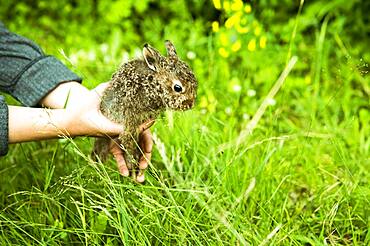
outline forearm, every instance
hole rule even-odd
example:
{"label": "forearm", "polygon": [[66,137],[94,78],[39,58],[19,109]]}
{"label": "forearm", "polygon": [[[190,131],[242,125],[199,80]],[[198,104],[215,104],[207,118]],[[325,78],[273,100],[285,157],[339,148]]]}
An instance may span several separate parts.
{"label": "forearm", "polygon": [[40,104],[55,109],[51,110],[47,109],[9,106],[9,143],[14,143],[47,139],[56,138],[60,136],[74,136],[80,133],[69,126],[69,116],[64,108],[65,108],[78,100],[78,95],[85,95],[90,91],[78,82],[73,81],[60,84],[40,101]]}
{"label": "forearm", "polygon": [[[60,85],[46,96],[42,101],[44,105],[55,109],[30,108],[9,106],[9,142],[12,143],[45,139],[54,138],[65,135],[70,136],[115,136],[121,133],[123,129],[121,125],[112,122],[102,115],[99,109],[100,101],[100,95],[108,84],[103,84],[91,91],[75,82],[70,82]],[[68,100],[66,108],[64,106]]]}
{"label": "forearm", "polygon": [[22,142],[55,138],[62,136],[75,136],[81,134],[72,127],[71,127],[68,119],[66,110],[62,109],[50,110],[38,108],[32,108],[13,106],[9,106],[9,143],[13,143]]}

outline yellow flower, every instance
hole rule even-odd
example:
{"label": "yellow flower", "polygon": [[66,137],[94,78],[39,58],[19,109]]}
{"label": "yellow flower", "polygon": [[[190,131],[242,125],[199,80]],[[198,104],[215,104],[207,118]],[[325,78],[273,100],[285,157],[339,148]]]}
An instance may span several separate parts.
{"label": "yellow flower", "polygon": [[228,1],[224,1],[223,3],[223,7],[225,11],[229,11],[230,9],[230,2]]}
{"label": "yellow flower", "polygon": [[233,52],[237,52],[241,47],[241,42],[242,41],[238,40],[232,45],[231,49]]}
{"label": "yellow flower", "polygon": [[217,101],[215,96],[214,96],[212,92],[211,91],[208,95],[208,101],[211,103],[213,103]]}
{"label": "yellow flower", "polygon": [[207,108],[209,112],[212,112],[210,113],[215,112],[216,108],[216,104],[209,104]]}
{"label": "yellow flower", "polygon": [[208,100],[207,110],[210,112],[214,112],[216,108],[217,101],[214,95],[212,94],[214,93],[209,93],[208,95],[207,102]]}
{"label": "yellow flower", "polygon": [[308,74],[307,76],[305,76],[304,80],[306,84],[311,84],[311,78]]}
{"label": "yellow flower", "polygon": [[239,33],[243,34],[249,32],[249,28],[248,27],[244,27],[239,24],[237,24],[236,27],[236,31]]}
{"label": "yellow flower", "polygon": [[260,26],[257,26],[254,31],[254,33],[257,37],[258,36],[261,34],[261,30]]}
{"label": "yellow flower", "polygon": [[215,8],[219,10],[221,9],[221,4],[220,0],[212,0]]}
{"label": "yellow flower", "polygon": [[235,25],[240,22],[241,13],[239,12],[233,15],[229,18],[227,19],[225,23],[225,27],[229,29]]}
{"label": "yellow flower", "polygon": [[244,11],[247,13],[251,13],[252,9],[250,5],[248,4],[244,7]]}
{"label": "yellow flower", "polygon": [[222,57],[227,58],[229,56],[229,52],[223,47],[221,47],[221,49],[220,47],[218,51],[219,53]]}
{"label": "yellow flower", "polygon": [[265,36],[262,36],[260,39],[259,44],[260,42],[260,47],[263,48],[267,47],[266,46],[266,42],[267,40]]}
{"label": "yellow flower", "polygon": [[218,32],[219,30],[219,23],[217,21],[213,21],[215,22],[212,22],[212,28],[213,32]]}
{"label": "yellow flower", "polygon": [[232,4],[231,5],[231,10],[235,11],[239,11],[242,10],[243,6],[243,4],[242,0],[234,0]]}
{"label": "yellow flower", "polygon": [[226,34],[222,32],[220,36],[220,41],[222,46],[227,46],[229,43],[229,39],[227,35],[228,34]]}
{"label": "yellow flower", "polygon": [[204,96],[203,95],[200,99],[199,107],[200,106],[202,108],[206,108],[208,106],[208,102],[206,97]]}
{"label": "yellow flower", "polygon": [[255,51],[256,47],[256,41],[257,40],[253,39],[249,41],[248,46],[248,50],[252,52]]}
{"label": "yellow flower", "polygon": [[228,90],[231,92],[237,93],[241,91],[242,87],[240,81],[238,77],[233,77],[228,83]]}

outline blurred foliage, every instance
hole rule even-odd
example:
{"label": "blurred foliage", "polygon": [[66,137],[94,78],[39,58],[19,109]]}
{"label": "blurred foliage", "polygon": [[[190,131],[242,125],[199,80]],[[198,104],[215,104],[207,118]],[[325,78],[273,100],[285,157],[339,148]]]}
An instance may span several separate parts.
{"label": "blurred foliage", "polygon": [[262,29],[261,25],[252,14],[252,9],[249,3],[245,4],[240,0],[230,2],[228,1],[221,2],[220,0],[213,0],[213,3],[216,9],[220,10],[224,15],[224,25],[220,28],[220,23],[217,21],[212,22],[212,28],[213,32],[218,33],[216,41],[217,40],[218,51],[221,56],[225,58],[229,57],[230,53],[236,53],[242,56],[246,55],[245,52],[252,52],[256,50],[257,46],[263,49],[266,47],[266,36],[262,34]]}
{"label": "blurred foliage", "polygon": [[[309,179],[327,181],[318,176],[317,166],[339,168],[326,173],[333,177],[351,174],[350,180],[354,179],[364,165],[359,165],[369,154],[370,88],[368,76],[370,24],[369,19],[370,1],[358,0],[307,1],[273,0],[246,1],[198,0],[139,0],[61,0],[55,1],[39,0],[0,0],[0,19],[11,30],[35,41],[48,53],[56,56],[84,78],[84,84],[90,88],[103,81],[107,81],[120,63],[140,54],[142,45],[147,42],[164,52],[164,40],[169,39],[173,41],[181,58],[190,63],[200,83],[198,106],[191,118],[186,116],[177,129],[171,124],[158,124],[158,134],[174,153],[179,149],[185,150],[182,157],[187,162],[183,170],[187,177],[195,177],[201,185],[213,187],[218,181],[227,188],[221,199],[213,199],[218,203],[228,199],[233,202],[231,188],[240,189],[255,168],[259,168],[257,159],[261,157],[263,163],[268,162],[271,154],[261,145],[260,152],[254,150],[231,159],[215,154],[216,165],[211,173],[208,158],[211,146],[226,142],[235,137],[254,113],[291,56],[296,54],[300,59],[276,98],[270,101],[270,106],[255,131],[255,140],[287,134],[302,136],[290,145],[291,154],[278,155],[271,170],[266,172],[264,163],[257,175],[270,181],[261,184],[277,181],[278,187],[261,186],[270,196],[258,198],[275,208],[280,206],[270,201],[286,178],[296,175],[302,175],[304,181],[294,180],[292,187],[309,186],[315,190],[317,185]],[[6,180],[2,184],[3,193],[0,200],[13,202],[6,194],[30,187],[36,182],[42,183],[43,177],[38,170],[51,163],[45,157],[57,152],[59,148],[63,149],[63,156],[56,155],[55,160],[59,158],[55,177],[75,172],[78,158],[72,146],[63,147],[63,141],[59,140],[52,144],[39,142],[26,145],[27,160],[43,164],[21,166],[35,171],[18,171],[11,181]],[[315,211],[304,217],[299,210],[293,227],[306,219],[312,226],[309,231],[314,231],[321,235],[333,235],[333,230],[322,227],[328,220],[319,221],[315,214],[318,210],[326,216],[332,211],[320,209],[331,205],[327,202],[321,202]],[[103,212],[89,215],[92,230],[100,233],[112,227],[107,221],[109,216]],[[352,206],[338,208],[344,213],[366,209],[366,198],[356,199],[346,193],[345,198],[362,201]],[[16,145],[7,157],[8,163],[22,163],[21,145]],[[365,228],[367,222],[344,217],[343,221],[335,219],[341,229],[344,221],[358,224],[358,228]],[[338,136],[334,139],[309,139],[308,132]],[[52,223],[56,229],[69,228],[61,219]],[[219,175],[223,170],[234,179],[234,187],[228,187],[233,183]],[[279,154],[283,151],[283,140],[279,146],[266,143]],[[253,210],[253,203],[245,207],[252,207],[254,219],[263,209]],[[196,163],[192,168],[200,170],[194,174],[188,170],[190,163]],[[88,152],[92,145],[83,141],[81,145]],[[320,198],[331,198],[325,192],[326,186],[318,187],[325,191]],[[362,186],[368,188],[368,180],[363,175]],[[274,179],[267,172],[280,174],[284,175]],[[268,224],[272,225],[271,218],[261,218]],[[239,219],[248,219],[245,213],[240,213]],[[351,228],[344,226],[341,232],[347,233]],[[360,243],[366,230],[360,230]],[[153,154],[156,165],[162,163]],[[59,236],[66,241],[66,231]],[[299,209],[295,201],[290,208]],[[286,200],[282,200],[281,207],[286,207]],[[255,225],[249,221],[241,225]],[[352,169],[347,169],[346,164],[351,164]],[[30,178],[28,173],[38,173]],[[368,194],[358,191],[359,196]],[[242,232],[249,230],[239,227]],[[169,123],[173,120],[169,114]],[[188,157],[194,151],[196,155]],[[79,162],[85,167],[87,163]],[[306,165],[313,167],[307,170]]]}
{"label": "blurred foliage", "polygon": [[[0,8],[1,19],[11,30],[33,39],[49,53],[54,54],[83,76],[88,87],[92,87],[101,82],[108,80],[118,64],[140,54],[143,43],[147,42],[164,52],[163,40],[169,39],[174,42],[181,57],[191,64],[200,82],[199,103],[204,112],[220,112],[220,119],[227,118],[232,114],[240,119],[248,119],[258,104],[254,96],[261,97],[270,87],[263,86],[274,82],[283,66],[294,53],[300,58],[287,86],[291,88],[296,96],[307,96],[325,89],[332,90],[334,81],[339,77],[346,80],[349,76],[353,76],[353,87],[358,90],[358,94],[368,97],[370,88],[366,82],[369,58],[369,1],[354,0],[312,1],[272,1],[212,0],[207,1],[187,0],[164,0],[160,1],[148,0],[139,1],[129,0],[104,1],[100,0],[62,0],[56,1],[36,0],[3,1]],[[217,98],[221,97],[226,90],[234,96],[226,98],[224,103],[219,104]],[[237,113],[230,110],[237,107],[241,109]],[[351,75],[352,70],[357,72]]]}
{"label": "blurred foliage", "polygon": [[[140,54],[142,45],[147,42],[164,52],[163,40],[168,39],[173,41],[181,57],[191,64],[200,82],[199,103],[203,113],[216,112],[221,120],[227,119],[231,116],[243,121],[253,115],[260,100],[267,92],[290,57],[295,53],[300,59],[286,85],[292,93],[292,100],[299,97],[307,97],[337,90],[342,82],[337,81],[347,81],[355,91],[361,104],[367,107],[370,90],[367,81],[369,54],[369,1],[354,0],[312,1],[272,1],[211,0],[207,1],[187,0],[138,1],[128,0],[105,1],[99,0],[68,0],[50,1],[22,0],[18,1],[3,1],[0,8],[0,17],[9,29],[34,40],[49,53],[55,55],[83,77],[86,86],[92,87],[101,82],[109,80],[111,75],[120,63]],[[323,103],[313,99],[314,106],[306,105],[302,106],[319,113]],[[343,111],[359,114],[350,107],[343,105]],[[225,97],[225,90],[231,96]],[[223,102],[219,103],[221,97]]]}

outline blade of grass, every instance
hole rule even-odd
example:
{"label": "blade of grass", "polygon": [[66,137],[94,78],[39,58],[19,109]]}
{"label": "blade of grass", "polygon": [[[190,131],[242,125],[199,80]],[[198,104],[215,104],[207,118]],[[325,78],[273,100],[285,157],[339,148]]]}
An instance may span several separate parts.
{"label": "blade of grass", "polygon": [[217,152],[221,152],[227,149],[234,147],[239,147],[240,144],[245,141],[248,136],[250,136],[260,120],[269,104],[269,101],[274,98],[277,93],[283,84],[290,72],[292,70],[298,59],[298,56],[293,56],[290,60],[281,74],[258,109],[253,117],[248,123],[244,130],[242,130],[237,138],[227,143],[221,144],[218,148]]}

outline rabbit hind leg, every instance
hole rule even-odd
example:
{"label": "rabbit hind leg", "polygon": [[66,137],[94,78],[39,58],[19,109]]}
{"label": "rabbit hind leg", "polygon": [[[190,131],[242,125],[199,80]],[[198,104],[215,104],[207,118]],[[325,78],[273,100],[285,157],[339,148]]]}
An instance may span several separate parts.
{"label": "rabbit hind leg", "polygon": [[99,161],[104,162],[107,160],[109,152],[110,139],[106,138],[96,138],[91,156],[94,161],[96,161],[101,160]]}

